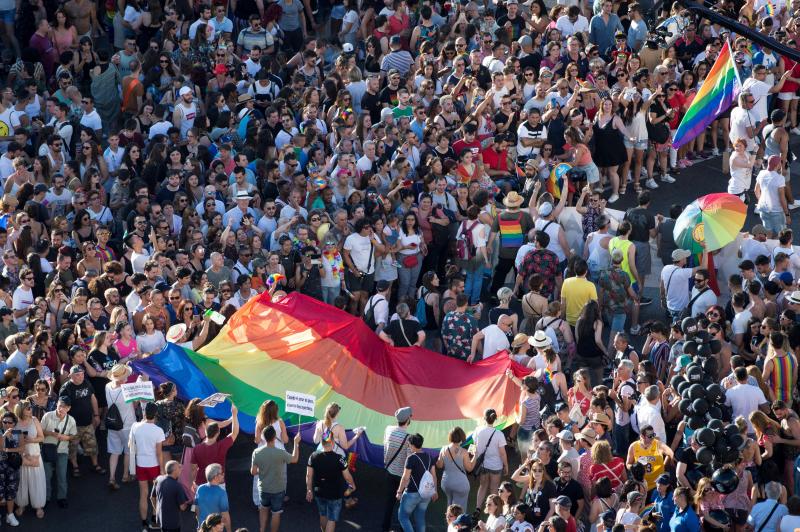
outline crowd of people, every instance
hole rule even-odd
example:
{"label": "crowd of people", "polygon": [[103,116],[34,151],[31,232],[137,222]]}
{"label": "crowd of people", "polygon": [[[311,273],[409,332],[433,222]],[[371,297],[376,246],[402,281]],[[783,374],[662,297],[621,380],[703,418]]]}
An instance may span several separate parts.
{"label": "crowd of people", "polygon": [[[790,184],[791,140],[799,133],[799,63],[672,4],[655,13],[651,2],[369,1],[188,2],[0,0],[3,88],[0,97],[0,247],[0,342],[3,397],[0,493],[9,526],[77,496],[83,475],[103,475],[111,492],[137,481],[142,529],[181,530],[181,514],[193,508],[202,531],[233,531],[225,480],[225,457],[240,433],[236,407],[228,420],[209,421],[199,398],[180,400],[176,383],[160,383],[155,403],[125,403],[121,385],[137,378],[128,363],[158,353],[170,342],[197,350],[212,340],[236,309],[267,291],[275,301],[295,291],[362,318],[384,342],[395,347],[423,346],[471,365],[507,350],[516,363],[507,385],[521,388],[515,421],[496,428],[499,404],[487,409],[478,429],[455,427],[438,455],[413,430],[413,408],[401,408],[383,437],[386,484],[382,530],[424,531],[429,502],[446,497],[448,530],[601,531],[793,530],[800,525],[800,420],[796,412],[800,334],[800,260],[793,247],[790,212],[800,206]],[[730,175],[727,192],[753,203],[761,220],[741,242],[739,272],[720,280],[709,252],[696,257],[676,246],[672,234],[681,206],[659,215],[650,207],[652,190],[673,185],[694,162],[715,158]],[[724,417],[736,424],[744,441],[737,458],[714,469],[703,459],[677,385],[694,361],[682,348],[698,330],[717,342],[705,375],[726,389]],[[326,532],[359,500],[346,458],[361,432],[348,436],[332,403],[314,432],[317,449],[306,462],[307,501],[314,501]],[[299,461],[299,439],[288,453],[289,433],[275,402],[268,401],[258,413],[251,470],[260,531],[280,529],[289,467]],[[674,149],[675,131],[727,43],[743,81],[737,102],[696,137]],[[800,1],[719,0],[716,11],[794,49],[800,32]],[[640,321],[640,310],[657,299],[644,291],[655,274],[662,319]],[[570,243],[562,214],[575,211],[582,222],[578,246]],[[618,220],[606,208],[619,200],[634,205]],[[719,470],[738,480],[731,493],[713,477]],[[652,241],[664,268],[653,268]]]}

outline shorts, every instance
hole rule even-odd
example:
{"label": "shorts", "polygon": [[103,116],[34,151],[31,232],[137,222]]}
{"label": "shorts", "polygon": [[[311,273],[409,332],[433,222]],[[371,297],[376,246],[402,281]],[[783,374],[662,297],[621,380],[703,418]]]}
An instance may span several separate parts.
{"label": "shorts", "polygon": [[748,515],[748,511],[741,509],[734,509],[726,508],[725,511],[729,516],[733,524],[741,526],[747,524]]}
{"label": "shorts", "polygon": [[362,291],[362,292],[371,293],[374,286],[374,273],[357,276],[355,275],[348,269],[345,273],[345,280],[347,289],[352,293]]}
{"label": "shorts", "polygon": [[7,461],[0,462],[0,500],[11,501],[16,498],[20,482],[20,469],[14,468],[8,465]]}
{"label": "shorts", "polygon": [[798,98],[797,94],[793,92],[780,92],[777,96],[779,100],[786,101],[790,101]]}
{"label": "shorts", "polygon": [[109,454],[121,455],[124,454],[129,454],[128,439],[129,439],[130,429],[114,430],[108,430],[107,435],[107,449]]}
{"label": "shorts", "polygon": [[141,467],[137,465],[136,468],[136,475],[137,481],[154,481],[160,474],[160,470],[159,466],[145,467]]}
{"label": "shorts", "polygon": [[652,142],[653,146],[654,146],[657,153],[662,153],[666,152],[671,148],[671,144],[669,143],[662,143],[664,144]]}
{"label": "shorts", "polygon": [[650,247],[649,242],[633,241],[636,249],[635,265],[639,276],[645,276],[650,274],[652,269]]}
{"label": "shorts", "polygon": [[0,21],[1,21],[7,24],[15,24],[15,19],[16,9],[11,9],[9,10],[4,10],[0,11]]}
{"label": "shorts", "polygon": [[273,514],[280,514],[283,510],[283,503],[285,494],[285,490],[277,493],[272,493],[260,492],[260,506],[263,508],[270,509]]}
{"label": "shorts", "polygon": [[342,499],[338,499],[332,500],[319,497],[315,497],[316,504],[321,517],[324,517],[331,521],[335,522],[339,520],[342,506]]}
{"label": "shorts", "polygon": [[98,455],[98,448],[96,439],[94,426],[90,424],[87,426],[77,426],[77,438],[70,441],[69,444],[69,459],[73,462],[77,457],[77,446],[80,444],[84,452],[84,454],[90,457]]}
{"label": "shorts", "polygon": [[642,151],[646,150],[648,145],[648,140],[640,140],[632,143],[629,139],[623,139],[624,144],[627,149],[634,149]]}
{"label": "shorts", "polygon": [[481,475],[488,474],[501,475],[503,471],[502,469],[495,470],[484,467],[482,467],[480,473]]}
{"label": "shorts", "polygon": [[760,211],[759,216],[763,224],[767,231],[777,235],[782,229],[786,227],[786,220],[784,212],[768,212]]}

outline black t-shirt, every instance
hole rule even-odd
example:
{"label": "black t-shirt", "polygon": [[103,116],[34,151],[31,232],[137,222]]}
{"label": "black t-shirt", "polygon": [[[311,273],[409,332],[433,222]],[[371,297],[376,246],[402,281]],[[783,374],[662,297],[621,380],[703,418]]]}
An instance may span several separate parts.
{"label": "black t-shirt", "polygon": [[410,319],[397,319],[390,322],[388,326],[384,328],[384,332],[389,335],[396,347],[409,347],[416,342],[418,333],[422,328],[418,322]]}
{"label": "black t-shirt", "polygon": [[562,495],[566,496],[571,500],[572,504],[570,508],[571,514],[575,516],[578,509],[578,501],[584,499],[584,495],[583,490],[579,483],[574,479],[570,479],[567,483],[563,484],[560,479],[555,480],[556,492],[556,496],[560,496]]}
{"label": "black t-shirt", "polygon": [[525,492],[524,501],[531,509],[529,521],[535,529],[543,522],[550,509],[550,500],[556,497],[556,486],[551,480],[545,480],[542,485],[540,490],[534,491],[529,489]]}
{"label": "black t-shirt", "polygon": [[411,470],[411,478],[406,489],[410,493],[417,493],[419,485],[425,472],[430,470],[431,466],[433,465],[431,457],[426,452],[418,452],[407,456],[404,469]]}
{"label": "black t-shirt", "polygon": [[632,229],[629,237],[630,241],[649,242],[649,231],[655,227],[655,217],[649,210],[642,207],[635,207],[627,211],[624,218],[631,223]]}
{"label": "black t-shirt", "polygon": [[486,90],[490,88],[492,81],[491,74],[487,67],[481,65],[477,68],[473,68],[470,64],[465,70],[466,73],[472,76],[477,80],[480,87]]}
{"label": "black t-shirt", "polygon": [[94,389],[90,382],[85,378],[81,385],[76,385],[71,381],[67,381],[62,387],[59,396],[69,398],[71,402],[70,414],[75,420],[78,427],[87,426],[91,424],[94,413],[91,398],[94,393]]}
{"label": "black t-shirt", "polygon": [[[380,102],[387,104],[391,107],[398,105],[399,101],[398,97],[399,85],[397,89],[393,89],[387,85],[379,92]],[[363,105],[363,96],[362,98],[362,107]]]}
{"label": "black t-shirt", "polygon": [[361,105],[362,109],[369,111],[373,124],[380,122],[380,113],[382,108],[381,101],[381,97],[380,93],[376,94],[373,94],[368,91],[362,96]]}
{"label": "black t-shirt", "polygon": [[523,72],[527,68],[531,68],[538,73],[540,66],[542,58],[541,54],[537,50],[532,53],[528,54],[520,59],[520,68]]}
{"label": "black t-shirt", "polygon": [[313,481],[313,487],[315,496],[325,499],[333,500],[342,499],[345,488],[345,482],[342,473],[347,467],[346,459],[333,451],[316,451],[309,457],[308,466],[312,468],[314,472]]}

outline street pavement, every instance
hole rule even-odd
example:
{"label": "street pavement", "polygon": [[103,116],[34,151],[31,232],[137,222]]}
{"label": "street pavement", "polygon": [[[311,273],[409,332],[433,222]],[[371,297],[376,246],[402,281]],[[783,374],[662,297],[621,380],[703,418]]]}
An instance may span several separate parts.
{"label": "street pavement", "polygon": [[[70,478],[69,509],[61,509],[52,504],[47,506],[45,518],[39,521],[29,510],[20,520],[19,531],[66,530],[80,530],[93,531],[110,530],[121,532],[140,530],[137,506],[138,488],[137,484],[126,484],[117,492],[109,492],[106,486],[107,477],[88,472],[88,466],[84,463],[84,475],[78,479]],[[699,196],[726,190],[727,176],[721,172],[721,157],[694,164],[676,176],[676,184],[661,184],[657,190],[651,192],[653,212],[667,215],[671,205],[676,203],[685,206]],[[241,435],[231,451],[227,462],[226,479],[231,507],[233,528],[245,527],[252,532],[258,531],[258,514],[252,502],[252,478],[249,473],[249,460],[254,445],[249,435]],[[338,530],[379,532],[383,508],[383,471],[360,463],[354,476],[358,489],[356,495],[360,501],[357,507],[344,512]],[[305,502],[305,463],[313,449],[303,444],[300,464],[288,466],[288,495],[290,499],[283,513],[281,531],[318,531],[318,515],[314,505]],[[430,505],[427,514],[429,531],[436,532],[447,530],[444,524],[445,501],[440,499]],[[647,296],[654,298],[654,303],[642,309],[642,321],[661,318],[655,284],[648,282]],[[635,206],[635,198],[630,192],[612,207],[622,210]],[[192,514],[185,512],[183,522],[183,531],[195,530],[196,524]],[[750,204],[745,230],[759,222]],[[470,498],[470,510],[474,509],[476,485]],[[651,278],[656,279],[659,271],[655,262]],[[636,347],[641,347],[642,337],[635,340]]]}

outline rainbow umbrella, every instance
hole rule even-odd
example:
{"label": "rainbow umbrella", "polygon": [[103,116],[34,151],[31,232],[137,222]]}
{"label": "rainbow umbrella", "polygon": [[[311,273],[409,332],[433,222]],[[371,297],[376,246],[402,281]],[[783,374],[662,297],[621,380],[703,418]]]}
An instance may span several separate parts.
{"label": "rainbow umbrella", "polygon": [[690,204],[676,220],[673,234],[676,245],[680,248],[696,253],[701,253],[703,248],[700,244],[704,241],[707,252],[717,250],[734,241],[743,226],[745,221],[747,208],[740,198],[734,195],[726,193],[714,193],[699,198]]}
{"label": "rainbow umbrella", "polygon": [[572,167],[569,163],[560,163],[555,165],[551,171],[549,178],[546,184],[546,191],[552,194],[555,199],[560,199],[564,181],[564,177]]}

